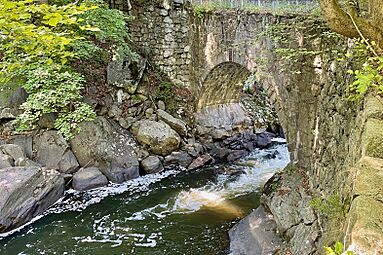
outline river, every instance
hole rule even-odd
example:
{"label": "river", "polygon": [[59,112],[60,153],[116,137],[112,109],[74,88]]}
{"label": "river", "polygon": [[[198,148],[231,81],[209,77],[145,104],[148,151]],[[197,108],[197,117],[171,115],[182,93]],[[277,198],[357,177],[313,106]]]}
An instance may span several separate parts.
{"label": "river", "polygon": [[[106,187],[85,192],[68,191],[65,197],[51,208],[46,213],[29,224],[9,234],[0,236],[0,254],[8,255],[63,254],[119,255],[126,254],[151,255],[201,255],[226,254],[229,243],[227,231],[241,218],[248,214],[259,205],[259,193],[261,185],[276,172],[284,168],[289,161],[289,155],[285,144],[276,143],[272,148],[262,150],[256,149],[247,157],[232,165],[218,165],[193,172],[174,170],[152,175],[147,175],[120,185],[112,184]],[[224,168],[237,170],[239,174],[225,174]]]}

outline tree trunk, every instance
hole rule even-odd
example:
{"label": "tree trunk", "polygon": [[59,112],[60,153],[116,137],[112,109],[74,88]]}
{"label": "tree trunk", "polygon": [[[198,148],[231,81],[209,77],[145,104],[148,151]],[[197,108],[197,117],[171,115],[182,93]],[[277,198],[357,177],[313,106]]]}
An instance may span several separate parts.
{"label": "tree trunk", "polygon": [[383,49],[383,32],[382,28],[383,20],[383,0],[369,0],[370,10],[369,17],[365,18],[364,17],[360,17],[355,8],[350,6],[350,9],[346,11],[341,8],[337,0],[319,0],[320,7],[323,15],[327,21],[330,28],[334,31],[350,38],[358,38],[362,37],[371,41],[375,41],[378,45],[380,49]]}

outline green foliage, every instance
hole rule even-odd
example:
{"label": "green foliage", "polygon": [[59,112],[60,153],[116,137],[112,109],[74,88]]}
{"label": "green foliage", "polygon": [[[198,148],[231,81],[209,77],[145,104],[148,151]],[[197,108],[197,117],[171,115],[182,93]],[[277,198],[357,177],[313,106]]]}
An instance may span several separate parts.
{"label": "green foliage", "polygon": [[70,70],[63,70],[60,66],[54,65],[45,67],[38,64],[36,68],[32,68],[24,73],[26,81],[24,87],[29,95],[28,99],[21,107],[24,111],[16,120],[19,125],[18,131],[22,131],[34,129],[36,121],[44,114],[49,113],[57,113],[58,117],[55,123],[55,127],[68,139],[72,137],[72,131],[78,131],[78,124],[82,121],[88,121],[93,119],[95,115],[91,107],[81,101],[81,96],[79,92],[84,86],[84,80],[82,76],[77,73]]}
{"label": "green foliage", "polygon": [[343,244],[340,242],[336,242],[334,246],[335,247],[325,247],[326,253],[326,255],[355,255],[355,253],[351,251],[345,251],[344,248]]}
{"label": "green foliage", "polygon": [[36,128],[36,123],[43,114],[56,112],[57,118],[54,126],[68,139],[73,137],[73,133],[79,131],[78,124],[82,121],[89,121],[95,117],[95,113],[90,106],[82,102],[81,90],[85,87],[85,80],[83,76],[75,72],[71,67],[74,61],[96,58],[103,61],[111,57],[108,51],[112,50],[113,54],[131,52],[125,42],[128,38],[128,32],[126,26],[127,17],[121,12],[117,10],[110,10],[102,0],[82,0],[78,1],[58,0],[50,0],[48,4],[41,4],[36,0],[25,0],[21,1],[7,0],[0,0],[0,85],[4,86],[14,80],[22,80],[22,85],[29,95],[28,99],[20,108],[25,111],[17,118],[18,131],[30,130]]}
{"label": "green foliage", "polygon": [[356,41],[354,46],[350,53],[346,54],[346,57],[350,58],[359,63],[363,63],[359,69],[352,69],[348,70],[348,74],[354,75],[354,82],[350,84],[349,89],[351,93],[350,99],[354,100],[362,98],[367,92],[371,91],[379,94],[383,94],[383,55],[378,55],[374,49],[376,46],[374,42],[370,43],[366,41],[360,40],[362,41]]}
{"label": "green foliage", "polygon": [[166,102],[172,99],[174,99],[175,95],[174,91],[173,90],[174,85],[172,83],[164,81],[161,81],[155,88],[154,92],[154,96],[153,99],[157,101],[160,100]]}
{"label": "green foliage", "polygon": [[343,201],[339,195],[332,195],[326,198],[317,197],[313,199],[310,203],[310,206],[320,214],[330,219],[337,221],[342,220],[345,216],[348,210],[349,206],[349,200]]}

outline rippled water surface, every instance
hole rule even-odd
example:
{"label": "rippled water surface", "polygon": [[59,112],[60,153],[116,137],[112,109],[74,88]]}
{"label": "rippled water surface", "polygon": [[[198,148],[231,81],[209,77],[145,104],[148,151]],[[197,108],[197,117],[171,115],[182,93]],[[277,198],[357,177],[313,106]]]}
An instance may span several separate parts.
{"label": "rippled water surface", "polygon": [[[257,150],[235,166],[218,166],[191,173],[173,171],[160,174],[147,176],[119,185],[110,185],[109,187],[81,193],[69,191],[67,196],[40,219],[7,237],[0,237],[0,254],[86,254],[99,255],[114,254],[165,255],[187,254],[194,255],[224,254],[228,244],[227,232],[234,223],[259,205],[258,188],[276,171],[284,167],[289,161],[286,145],[277,145],[268,150]],[[220,170],[226,167],[241,169],[244,173],[234,176],[217,173],[217,168]]]}

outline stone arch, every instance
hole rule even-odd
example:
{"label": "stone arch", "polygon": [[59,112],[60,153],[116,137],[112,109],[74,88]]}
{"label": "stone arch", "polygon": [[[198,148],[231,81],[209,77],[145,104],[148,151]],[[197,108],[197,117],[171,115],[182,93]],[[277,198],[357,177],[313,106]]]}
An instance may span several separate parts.
{"label": "stone arch", "polygon": [[197,105],[197,110],[200,110],[206,107],[213,105],[233,103],[238,103],[240,98],[240,91],[242,90],[243,84],[250,75],[250,71],[245,67],[237,63],[233,62],[224,62],[215,66],[206,76],[202,84],[201,90],[199,92],[199,99]]}

